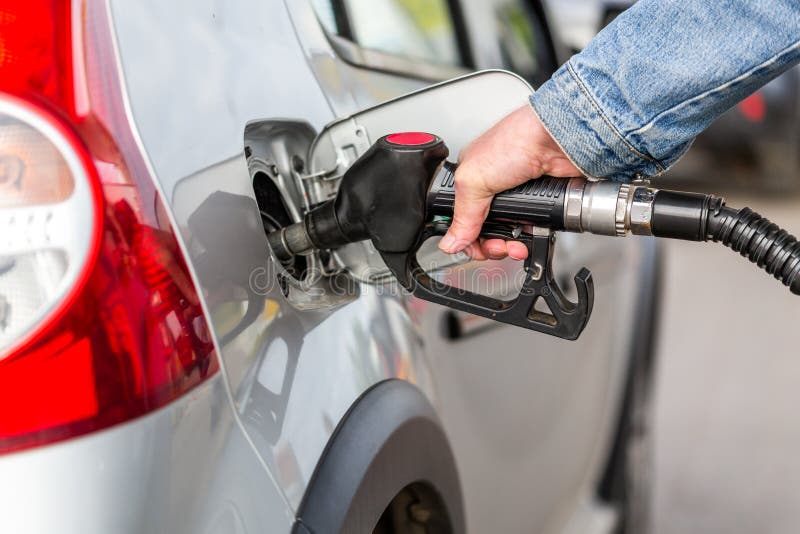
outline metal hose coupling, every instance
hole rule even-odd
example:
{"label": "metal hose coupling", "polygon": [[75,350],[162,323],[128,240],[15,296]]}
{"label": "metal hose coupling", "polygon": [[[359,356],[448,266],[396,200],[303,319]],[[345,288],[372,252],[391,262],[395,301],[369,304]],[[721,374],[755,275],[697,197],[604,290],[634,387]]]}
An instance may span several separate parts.
{"label": "metal hose coupling", "polygon": [[573,232],[585,232],[603,235],[623,237],[629,232],[639,235],[651,235],[651,218],[654,190],[632,184],[609,181],[590,181],[583,178],[571,178],[567,186],[564,213],[564,222],[565,230]]}
{"label": "metal hose coupling", "polygon": [[724,198],[705,194],[660,190],[641,185],[610,182],[587,182],[583,184],[581,179],[575,179],[568,185],[565,212],[565,225],[567,230],[622,236],[627,233],[693,241],[710,241],[719,242],[739,253],[780,281],[794,293],[800,295],[800,242],[791,234],[749,208],[737,209],[726,206]]}
{"label": "metal hose coupling", "polygon": [[574,178],[567,185],[564,213],[565,230],[576,232],[588,232],[597,234],[623,236],[629,231],[634,234],[694,241],[709,241],[720,242],[745,257],[790,288],[792,293],[800,295],[800,242],[791,234],[749,208],[739,210],[726,206],[724,199],[716,196],[696,193],[659,190],[643,185],[618,183],[609,181],[586,181],[581,178]]}

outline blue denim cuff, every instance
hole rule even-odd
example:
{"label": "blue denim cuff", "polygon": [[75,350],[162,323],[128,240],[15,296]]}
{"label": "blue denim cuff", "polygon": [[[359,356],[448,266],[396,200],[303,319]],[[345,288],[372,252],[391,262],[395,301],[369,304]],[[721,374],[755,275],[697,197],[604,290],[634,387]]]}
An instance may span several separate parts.
{"label": "blue denim cuff", "polygon": [[618,181],[630,181],[637,178],[654,176],[664,172],[665,168],[655,159],[640,152],[628,142],[603,112],[588,88],[568,61],[530,97],[531,105],[545,127],[575,165],[589,177],[610,179]]}

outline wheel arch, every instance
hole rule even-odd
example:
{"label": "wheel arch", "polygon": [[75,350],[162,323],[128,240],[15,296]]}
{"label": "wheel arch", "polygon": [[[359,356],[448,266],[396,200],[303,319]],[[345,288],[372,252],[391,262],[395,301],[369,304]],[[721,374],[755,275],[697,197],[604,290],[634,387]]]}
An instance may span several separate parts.
{"label": "wheel arch", "polygon": [[444,429],[433,407],[420,390],[410,383],[395,378],[378,383],[369,389],[353,404],[332,435],[311,478],[296,514],[294,533],[358,532],[371,531],[387,506],[400,491],[414,483],[423,482],[435,490],[441,501],[453,532],[465,532],[465,523],[462,492],[454,457]]}

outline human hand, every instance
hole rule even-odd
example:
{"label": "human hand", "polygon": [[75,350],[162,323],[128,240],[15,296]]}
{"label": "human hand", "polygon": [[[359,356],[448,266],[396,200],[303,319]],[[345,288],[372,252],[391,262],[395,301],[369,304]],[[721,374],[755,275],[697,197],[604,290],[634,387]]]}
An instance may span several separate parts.
{"label": "human hand", "polygon": [[517,259],[527,258],[527,247],[520,242],[497,239],[477,241],[482,225],[488,213],[493,196],[498,193],[510,189],[531,179],[546,175],[557,177],[581,176],[582,172],[574,165],[546,130],[537,116],[528,104],[508,115],[475,140],[462,151],[455,175],[455,194],[454,217],[450,228],[439,244],[440,249],[448,253],[463,251],[475,259],[501,259],[507,256]]}

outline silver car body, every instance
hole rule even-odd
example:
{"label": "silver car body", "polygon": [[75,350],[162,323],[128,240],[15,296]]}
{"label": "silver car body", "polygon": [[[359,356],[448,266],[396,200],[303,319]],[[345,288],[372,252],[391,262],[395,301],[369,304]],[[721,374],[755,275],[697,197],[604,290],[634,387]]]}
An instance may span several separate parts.
{"label": "silver car body", "polygon": [[[439,334],[443,308],[401,296],[385,294],[375,285],[361,284],[359,296],[344,306],[299,311],[274,291],[250,301],[251,273],[272,264],[260,220],[244,146],[246,126],[256,121],[283,119],[292,124],[289,143],[302,145],[329,123],[431,83],[410,76],[355,67],[332,48],[308,1],[225,2],[217,0],[108,0],[121,71],[127,90],[129,113],[177,229],[214,332],[222,372],[186,396],[147,416],[77,439],[0,457],[0,532],[27,533],[195,532],[220,533],[289,532],[313,475],[337,426],[364,392],[388,379],[406,380],[425,395],[440,417],[457,463],[468,528],[473,532],[611,532],[616,511],[596,499],[596,490],[611,445],[629,361],[640,268],[652,252],[649,241],[562,236],[558,261],[563,272],[575,272],[583,263],[593,270],[596,286],[595,312],[579,342],[566,342],[511,327],[490,328],[463,341],[451,342]],[[479,69],[503,66],[486,21],[493,3],[475,0],[462,6]],[[463,121],[480,132],[482,102],[463,102]],[[219,235],[236,237],[220,241],[206,234],[209,224]],[[279,175],[292,173],[276,156]],[[447,139],[448,124],[443,117],[439,133]]]}

